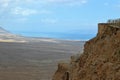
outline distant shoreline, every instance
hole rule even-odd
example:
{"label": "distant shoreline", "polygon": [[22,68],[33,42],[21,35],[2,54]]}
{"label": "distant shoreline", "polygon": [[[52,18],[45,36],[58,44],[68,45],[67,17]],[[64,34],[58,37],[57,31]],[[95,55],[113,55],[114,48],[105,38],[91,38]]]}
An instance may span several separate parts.
{"label": "distant shoreline", "polygon": [[87,41],[97,35],[95,34],[97,33],[91,34],[87,34],[73,33],[58,33],[60,32],[53,33],[55,32],[51,33],[53,32],[49,33],[46,33],[42,32],[44,33],[40,32],[33,33],[31,32],[14,32],[14,34],[16,34],[24,36],[30,38],[40,38],[53,39],[63,40],[67,40],[80,41]]}

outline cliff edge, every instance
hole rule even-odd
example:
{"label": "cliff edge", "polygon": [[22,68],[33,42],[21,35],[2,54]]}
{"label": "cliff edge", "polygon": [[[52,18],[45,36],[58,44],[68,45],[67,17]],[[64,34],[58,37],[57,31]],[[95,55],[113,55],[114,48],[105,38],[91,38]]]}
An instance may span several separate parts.
{"label": "cliff edge", "polygon": [[120,80],[120,27],[111,26],[109,23],[99,23],[98,26],[98,34],[92,39],[86,42],[86,44],[84,46],[84,50],[83,54],[74,56],[71,57],[71,59],[70,63],[61,63],[58,65],[58,69],[55,73],[52,80]]}

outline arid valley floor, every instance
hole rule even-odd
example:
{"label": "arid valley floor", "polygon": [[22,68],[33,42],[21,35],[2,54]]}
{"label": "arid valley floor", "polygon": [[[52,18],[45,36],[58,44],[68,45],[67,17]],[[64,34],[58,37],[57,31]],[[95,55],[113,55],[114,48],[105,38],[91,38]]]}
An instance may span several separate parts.
{"label": "arid valley floor", "polygon": [[0,80],[51,80],[52,77],[54,73],[57,68],[57,66],[58,62],[63,61],[69,60],[70,56],[76,54],[80,51],[82,51],[84,43],[83,41],[69,41],[59,40],[55,42],[43,41],[32,41],[23,43],[11,42],[0,42]]}

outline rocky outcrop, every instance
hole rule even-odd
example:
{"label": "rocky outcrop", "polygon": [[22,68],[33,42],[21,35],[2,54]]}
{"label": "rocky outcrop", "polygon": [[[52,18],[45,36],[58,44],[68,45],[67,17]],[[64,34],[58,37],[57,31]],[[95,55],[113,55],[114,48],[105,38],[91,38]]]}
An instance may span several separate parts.
{"label": "rocky outcrop", "polygon": [[[69,69],[68,71],[69,67],[69,64],[67,63],[59,63],[58,65],[58,69],[55,74],[54,77],[54,79],[61,80],[67,80],[67,78],[69,78],[69,71],[68,73]],[[66,74],[67,72],[67,76]],[[68,79],[68,80],[69,80],[70,79]]]}
{"label": "rocky outcrop", "polygon": [[[119,27],[115,27],[110,25],[106,23],[102,23],[98,24],[98,33],[95,38],[92,39],[86,42],[86,44],[84,46],[84,50],[83,54],[75,56],[72,56],[71,59],[70,63],[65,66],[65,63],[60,64],[58,65],[58,69],[54,75],[53,78],[53,80],[120,80],[120,29]],[[67,77],[68,78],[63,78],[63,77]]]}

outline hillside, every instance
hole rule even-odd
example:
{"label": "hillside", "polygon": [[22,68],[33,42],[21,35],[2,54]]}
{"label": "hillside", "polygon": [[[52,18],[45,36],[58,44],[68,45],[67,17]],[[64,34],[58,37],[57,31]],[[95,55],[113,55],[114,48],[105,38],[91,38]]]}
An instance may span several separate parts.
{"label": "hillside", "polygon": [[86,42],[84,46],[84,50],[83,54],[79,55],[80,56],[76,55],[71,57],[71,61],[67,63],[65,63],[63,62],[58,64],[58,68],[53,77],[53,80],[120,80],[120,28],[118,27],[112,26],[108,24],[110,23],[102,23],[98,24],[98,34],[92,39]]}
{"label": "hillside", "polygon": [[0,28],[0,34],[8,34],[10,33],[1,27]]}
{"label": "hillside", "polygon": [[0,28],[0,42],[26,42],[25,37],[19,35],[13,34],[9,32],[1,27]]}

